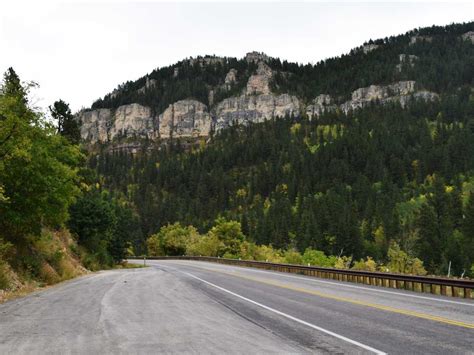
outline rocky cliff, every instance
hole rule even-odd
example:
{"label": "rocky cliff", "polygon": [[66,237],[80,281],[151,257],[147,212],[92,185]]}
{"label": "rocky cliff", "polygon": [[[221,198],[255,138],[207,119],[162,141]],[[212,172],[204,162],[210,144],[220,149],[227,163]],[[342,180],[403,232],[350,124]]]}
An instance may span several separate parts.
{"label": "rocky cliff", "polygon": [[195,100],[181,100],[169,106],[158,118],[159,130],[159,136],[164,138],[179,137],[194,137],[209,136],[211,130],[212,122],[207,106],[200,102]]}
{"label": "rocky cliff", "polygon": [[[84,140],[93,144],[97,143],[118,142],[135,146],[132,142],[142,139],[156,140],[163,139],[208,137],[213,131],[217,132],[234,124],[257,123],[283,116],[299,116],[304,112],[311,119],[317,117],[324,112],[339,110],[344,113],[365,107],[374,102],[385,104],[396,102],[404,107],[413,99],[431,101],[438,99],[438,94],[424,90],[414,80],[400,81],[387,85],[372,85],[354,90],[348,101],[322,93],[309,102],[288,93],[275,93],[274,88],[279,88],[275,78],[292,77],[291,71],[273,70],[270,66],[273,59],[263,53],[252,52],[247,54],[243,60],[244,66],[231,67],[238,62],[226,58],[211,56],[192,58],[184,61],[188,66],[182,67],[176,66],[170,67],[168,76],[175,80],[181,80],[177,75],[189,70],[189,63],[195,72],[199,66],[208,75],[225,66],[225,70],[220,69],[217,84],[203,85],[207,98],[200,101],[190,97],[174,102],[168,99],[171,104],[161,110],[141,104],[133,103],[112,108],[101,108],[81,111],[76,116],[81,124],[81,135]],[[147,76],[133,90],[131,95],[154,95],[159,85],[165,85],[164,94],[170,82],[163,84],[162,79],[152,79]],[[420,59],[417,55],[401,53],[394,72],[401,74],[404,68],[415,68]],[[421,42],[431,42],[433,37],[416,35],[411,37],[408,46]],[[367,44],[357,49],[366,53],[380,49],[380,44]],[[462,40],[473,41],[473,31],[462,34]],[[120,88],[111,92],[110,97],[114,98],[121,94]]]}
{"label": "rocky cliff", "polygon": [[[218,131],[233,124],[246,124],[251,122],[255,123],[270,119],[287,115],[300,116],[300,103],[297,97],[286,94],[273,94],[270,85],[273,75],[272,69],[264,62],[270,58],[262,53],[252,52],[246,55],[246,61],[257,64],[257,68],[254,73],[250,75],[245,86],[240,95],[231,97],[214,104],[214,89],[209,91],[208,100],[212,108],[211,110],[203,103],[193,99],[180,100],[170,105],[163,113],[153,114],[151,108],[136,104],[122,105],[115,110],[109,109],[101,109],[78,112],[77,117],[81,124],[81,135],[84,140],[93,143],[102,143],[111,142],[124,138],[137,138],[158,139],[204,137],[209,136],[212,130]],[[233,84],[237,82],[237,69],[230,69],[219,88],[223,90],[230,90]],[[202,66],[221,62],[222,58],[216,57],[204,57],[190,60],[193,64],[197,63]],[[146,84],[137,91],[144,92],[156,85],[156,80],[150,80],[146,77]]]}
{"label": "rocky cliff", "polygon": [[386,86],[376,85],[372,85],[368,87],[358,89],[352,92],[351,99],[339,105],[335,104],[335,100],[330,95],[324,94],[320,95],[313,100],[311,104],[307,106],[306,113],[310,119],[316,117],[325,112],[339,110],[345,113],[354,110],[365,107],[374,102],[378,102],[381,104],[385,104],[397,102],[404,108],[411,99],[417,100],[432,101],[438,99],[438,94],[424,90],[417,90],[415,81],[401,81]]}

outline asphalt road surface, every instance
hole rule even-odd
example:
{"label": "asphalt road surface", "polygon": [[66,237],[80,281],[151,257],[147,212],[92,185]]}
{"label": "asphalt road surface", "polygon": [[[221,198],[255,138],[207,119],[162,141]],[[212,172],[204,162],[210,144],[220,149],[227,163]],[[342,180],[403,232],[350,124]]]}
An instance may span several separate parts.
{"label": "asphalt road surface", "polygon": [[78,353],[82,354],[127,353],[197,353],[212,354],[235,353],[256,354],[279,353],[321,353],[460,354],[474,354],[474,301],[380,288],[274,272],[195,261],[167,261],[147,261],[149,268],[107,271],[91,275],[0,305],[0,354],[33,353]]}

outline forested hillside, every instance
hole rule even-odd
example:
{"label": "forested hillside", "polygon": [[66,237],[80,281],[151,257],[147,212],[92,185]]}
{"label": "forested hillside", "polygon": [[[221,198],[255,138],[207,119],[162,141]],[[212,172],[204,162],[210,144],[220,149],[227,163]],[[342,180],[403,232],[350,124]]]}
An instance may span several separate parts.
{"label": "forested hillside", "polygon": [[[336,98],[341,102],[348,98],[353,90],[375,84],[382,85],[404,80],[414,80],[423,88],[439,93],[453,92],[463,85],[472,85],[474,77],[472,39],[462,36],[474,30],[474,22],[459,24],[453,24],[445,27],[435,26],[413,30],[401,35],[370,41],[342,56],[323,60],[313,65],[292,63],[282,59],[268,57],[262,54],[269,67],[276,72],[272,85],[277,92],[288,93],[308,102],[321,93],[328,94]],[[252,58],[239,59],[226,57],[205,56],[181,61],[171,66],[156,69],[135,81],[129,81],[119,85],[117,89],[94,102],[90,108],[116,108],[124,104],[137,103],[151,107],[159,114],[169,105],[179,100],[192,98],[211,106],[209,99],[209,91],[214,90],[214,103],[237,94],[245,85],[249,77],[257,67],[257,61]],[[226,75],[231,69],[235,69],[236,77],[229,90],[222,88]],[[406,57],[400,58],[401,53]]]}
{"label": "forested hillside", "polygon": [[[461,36],[474,29],[473,23],[415,30],[404,35],[372,41],[348,54],[312,65],[297,65],[269,57],[266,62],[277,73],[272,80],[273,91],[294,94],[307,101],[321,93],[332,94],[338,102],[343,102],[354,89],[375,84],[387,84],[399,80],[415,80],[421,87],[440,93],[438,100],[428,102],[413,100],[403,107],[398,103],[379,105],[376,100],[369,106],[345,113],[338,110],[327,112],[312,120],[304,115],[276,118],[257,124],[239,125],[220,131],[206,143],[191,149],[176,139],[155,149],[143,143],[142,152],[110,151],[106,145],[95,147],[88,161],[89,167],[99,174],[102,186],[132,205],[139,216],[141,234],[132,238],[136,254],[145,251],[144,239],[151,235],[147,249],[154,254],[195,253],[196,235],[207,233],[200,242],[208,245],[208,255],[257,258],[256,254],[247,253],[248,246],[271,245],[273,254],[280,255],[282,259],[316,250],[334,258],[330,265],[345,259],[344,267],[375,268],[375,262],[384,271],[396,251],[407,260],[420,259],[429,273],[446,274],[451,262],[451,275],[474,275],[474,98],[473,94],[474,50],[471,38]],[[202,65],[187,61],[155,71],[138,81],[124,84],[118,91],[94,103],[93,107],[115,107],[125,103],[140,102],[161,110],[174,100],[193,97],[208,103],[208,89],[217,84],[230,68],[239,68],[239,73],[251,74],[253,62],[227,59]],[[214,239],[222,247],[209,247],[218,229],[235,220],[241,225],[235,231],[240,247],[226,248],[226,236]],[[145,96],[136,91],[150,78],[160,83]],[[401,62],[400,53],[407,55]]]}

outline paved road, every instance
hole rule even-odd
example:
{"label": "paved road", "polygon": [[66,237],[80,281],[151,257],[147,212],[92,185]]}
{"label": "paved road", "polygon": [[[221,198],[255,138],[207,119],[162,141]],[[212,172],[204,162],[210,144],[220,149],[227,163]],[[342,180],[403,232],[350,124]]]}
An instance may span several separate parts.
{"label": "paved road", "polygon": [[107,353],[251,353],[348,353],[461,354],[474,353],[474,302],[470,301],[311,278],[294,275],[194,261],[148,261],[150,268],[108,271],[92,275],[16,300],[0,305],[0,353],[82,353],[86,354]]}

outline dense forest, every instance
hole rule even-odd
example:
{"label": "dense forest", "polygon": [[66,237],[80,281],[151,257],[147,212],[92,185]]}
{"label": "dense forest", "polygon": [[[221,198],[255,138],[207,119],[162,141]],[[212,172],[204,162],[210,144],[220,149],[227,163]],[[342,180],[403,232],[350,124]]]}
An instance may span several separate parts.
{"label": "dense forest", "polygon": [[[414,30],[403,35],[367,42],[380,47],[366,54],[360,47],[343,56],[326,60],[313,65],[302,65],[270,58],[266,61],[276,74],[272,81],[273,91],[294,93],[307,102],[320,93],[329,93],[341,101],[346,100],[352,90],[372,84],[386,84],[399,80],[416,80],[419,87],[440,93],[440,99],[434,102],[411,101],[405,109],[397,104],[381,106],[375,102],[369,107],[345,114],[339,111],[329,112],[312,121],[303,114],[299,117],[284,117],[257,124],[232,127],[217,134],[207,143],[192,148],[177,139],[160,148],[152,148],[144,141],[142,153],[110,152],[105,145],[88,157],[89,168],[98,173],[102,187],[109,189],[113,195],[128,201],[138,214],[141,233],[131,240],[135,253],[146,253],[145,240],[148,236],[148,252],[159,254],[181,253],[253,258],[300,261],[306,253],[319,252],[333,262],[321,264],[335,266],[344,259],[347,267],[386,269],[396,254],[420,263],[429,273],[474,276],[474,104],[473,94],[474,50],[471,40],[463,40],[461,35],[474,29],[473,22]],[[248,61],[225,58],[224,62],[203,65],[187,61],[155,71],[147,76],[158,81],[157,90],[164,90],[163,94],[148,90],[150,102],[136,90],[145,84],[146,77],[124,84],[112,99],[110,95],[94,103],[93,107],[115,107],[120,104],[137,101],[162,109],[173,100],[186,97],[196,97],[207,103],[207,90],[220,82],[229,68],[238,68],[240,75],[248,75],[254,69]],[[416,55],[416,64],[399,62],[400,53]],[[234,231],[232,239],[214,231],[226,226]],[[200,241],[206,251],[196,252],[196,239]],[[227,239],[235,241],[230,251],[225,247]],[[170,84],[173,90],[165,90]]]}
{"label": "dense forest", "polygon": [[370,256],[379,261],[383,261],[392,242],[398,243],[404,251],[423,260],[430,272],[445,273],[450,261],[456,274],[468,272],[474,259],[474,198],[469,197],[474,188],[474,104],[470,90],[466,88],[459,96],[448,98],[435,104],[413,103],[407,111],[398,106],[374,106],[349,115],[327,114],[316,122],[294,118],[284,118],[244,127],[234,127],[222,132],[206,147],[187,152],[177,144],[169,148],[135,156],[124,153],[102,154],[91,157],[90,164],[103,178],[104,185],[133,202],[140,216],[143,235],[150,235],[169,223],[180,222],[184,225],[194,225],[201,233],[212,227],[217,216],[241,222],[243,234],[257,244],[270,244],[279,249],[296,249],[302,252],[308,248],[320,250],[329,255]]}

